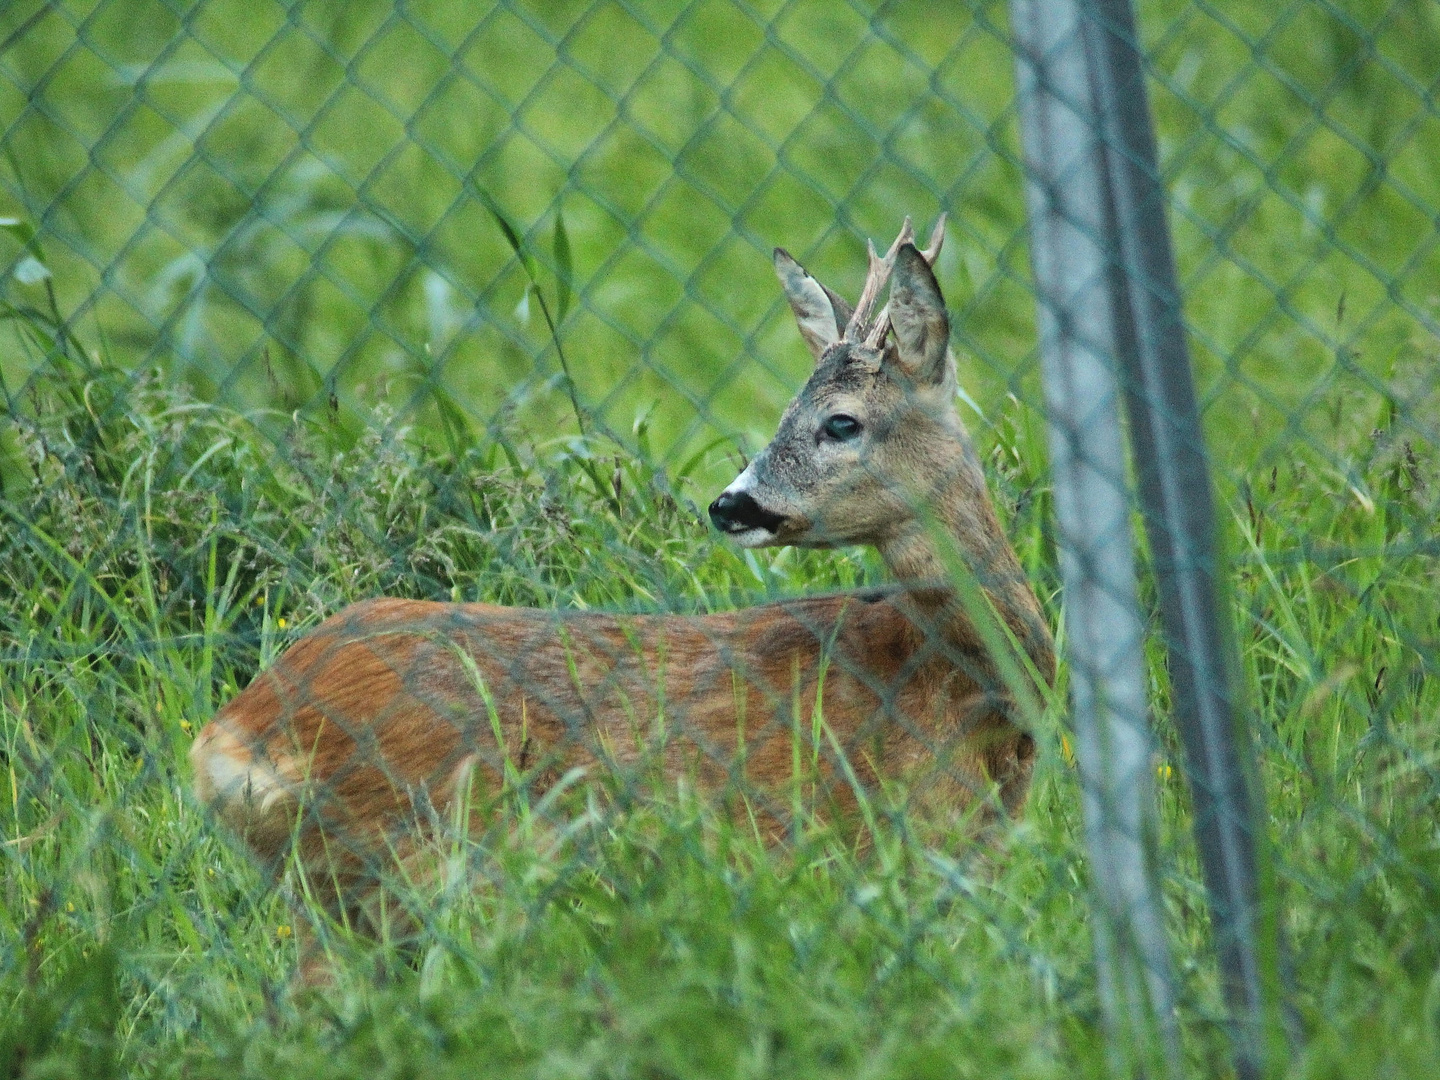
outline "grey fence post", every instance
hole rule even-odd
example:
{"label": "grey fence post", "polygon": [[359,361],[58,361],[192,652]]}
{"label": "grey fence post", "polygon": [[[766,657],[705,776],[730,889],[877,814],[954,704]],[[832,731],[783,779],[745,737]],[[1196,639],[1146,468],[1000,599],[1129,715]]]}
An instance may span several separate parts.
{"label": "grey fence post", "polygon": [[1011,0],[1012,15],[1041,351],[1060,545],[1077,757],[1082,781],[1085,828],[1097,900],[1094,935],[1101,993],[1116,1067],[1130,1074],[1147,1070],[1159,1055],[1174,1069],[1178,1056],[1173,984],[1155,870],[1154,763],[1144,651],[1144,627],[1137,604],[1129,498],[1120,425],[1117,357],[1125,336],[1123,298],[1116,295],[1109,242],[1112,214],[1093,89],[1078,8],[1071,0]]}
{"label": "grey fence post", "polygon": [[1133,338],[1120,353],[1141,504],[1152,553],[1169,656],[1175,719],[1186,753],[1186,775],[1193,794],[1196,840],[1207,884],[1226,994],[1236,1024],[1236,1069],[1242,1077],[1257,1076],[1279,1064],[1285,1051],[1278,914],[1266,868],[1263,826],[1256,814],[1264,801],[1252,770],[1253,744],[1233,691],[1233,645],[1221,604],[1215,515],[1206,450],[1198,414],[1143,71],[1142,55],[1130,0],[1079,0],[1096,89],[1115,214],[1113,272],[1124,280]]}

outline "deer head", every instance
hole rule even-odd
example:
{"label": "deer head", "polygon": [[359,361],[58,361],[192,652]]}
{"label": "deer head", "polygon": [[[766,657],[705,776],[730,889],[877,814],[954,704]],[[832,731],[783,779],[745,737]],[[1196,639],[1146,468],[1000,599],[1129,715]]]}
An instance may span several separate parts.
{"label": "deer head", "polygon": [[[952,488],[959,472],[983,493],[983,481],[957,410],[954,363],[948,347],[949,320],[932,267],[941,247],[945,220],[942,214],[925,252],[915,248],[909,219],[883,259],[870,247],[870,268],[854,310],[779,248],[775,254],[776,272],[817,365],[806,384],[785,410],[774,438],[708,509],[713,524],[745,547],[788,545],[823,547],[868,543],[885,548],[917,529],[940,492]],[[890,285],[889,304],[871,316],[885,283]]]}

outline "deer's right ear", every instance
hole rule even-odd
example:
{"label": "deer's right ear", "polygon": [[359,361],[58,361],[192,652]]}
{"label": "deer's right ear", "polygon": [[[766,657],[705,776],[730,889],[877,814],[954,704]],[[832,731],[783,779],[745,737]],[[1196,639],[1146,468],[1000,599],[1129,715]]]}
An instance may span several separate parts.
{"label": "deer's right ear", "polygon": [[891,279],[891,291],[888,311],[900,363],[912,377],[923,382],[939,382],[944,378],[949,345],[949,321],[940,289],[927,259],[911,244],[906,244],[898,251]]}
{"label": "deer's right ear", "polygon": [[775,267],[787,299],[796,317],[800,333],[817,361],[825,351],[839,339],[850,314],[848,305],[814,278],[782,248],[776,248],[774,255]]}

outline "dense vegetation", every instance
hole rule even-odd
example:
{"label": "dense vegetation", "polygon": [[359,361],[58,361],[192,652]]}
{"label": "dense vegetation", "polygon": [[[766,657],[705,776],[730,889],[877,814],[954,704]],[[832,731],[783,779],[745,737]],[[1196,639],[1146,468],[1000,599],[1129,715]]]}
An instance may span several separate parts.
{"label": "dense vegetation", "polygon": [[[715,608],[764,595],[869,580],[875,568],[861,555],[741,557],[706,534],[688,485],[598,441],[541,448],[473,437],[439,451],[380,415],[369,438],[343,447],[325,424],[230,412],[152,377],[62,363],[14,406],[7,434],[0,620],[6,667],[0,706],[0,749],[9,781],[0,964],[0,1059],[19,1075],[405,1075],[502,1070],[519,1075],[1101,1075],[1074,777],[1056,729],[1045,734],[1037,788],[1024,822],[978,862],[923,849],[900,818],[883,821],[875,850],[861,857],[817,826],[777,853],[685,798],[633,800],[613,789],[565,841],[524,832],[467,854],[486,887],[430,895],[419,948],[368,947],[331,928],[347,974],[336,988],[305,998],[284,992],[295,949],[288,909],[187,798],[183,754],[194,727],[295,634],[346,600],[386,592],[524,603]],[[1433,465],[1383,431],[1356,462],[1362,488],[1303,462],[1231,504],[1240,540],[1238,610],[1295,958],[1296,1000],[1312,1041],[1304,1075],[1374,1076],[1382,1060],[1411,1071],[1436,1053],[1432,982],[1439,964],[1434,693],[1426,679],[1440,610],[1427,543]],[[1185,1029],[1192,1063],[1201,1074],[1223,1053],[1200,887],[1189,855],[1184,792],[1169,748],[1160,766],[1171,924],[1186,992]],[[985,432],[1015,538],[1040,583],[1053,580],[1035,472],[1001,464],[1024,459],[1011,426]],[[1311,537],[1307,558],[1273,542],[1279,522]],[[1166,746],[1162,663],[1154,668]]]}

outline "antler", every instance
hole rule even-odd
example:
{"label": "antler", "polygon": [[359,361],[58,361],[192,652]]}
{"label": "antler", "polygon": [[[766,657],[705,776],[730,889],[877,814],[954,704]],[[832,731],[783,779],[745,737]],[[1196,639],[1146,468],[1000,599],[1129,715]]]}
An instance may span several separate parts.
{"label": "antler", "polygon": [[[920,253],[927,265],[933,267],[942,247],[944,238],[944,230],[947,220],[947,214],[942,211],[932,231],[927,248]],[[877,349],[883,345],[890,328],[889,307],[887,302],[863,341],[868,348]],[[900,234],[887,258],[888,262],[884,276],[888,278],[900,246],[909,239],[906,234],[911,232],[908,216]],[[880,285],[878,283],[874,291],[878,294]],[[867,275],[866,288],[871,284]],[[873,249],[872,250],[872,271],[874,266]]]}
{"label": "antler", "polygon": [[869,264],[866,278],[859,298],[843,335],[845,340],[858,341],[865,333],[871,310],[891,272],[900,247],[914,239],[911,219],[907,214],[900,232],[883,259],[878,257],[872,241],[867,241]]}

